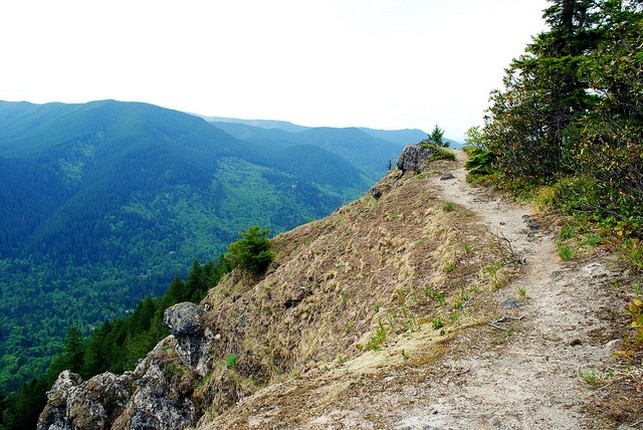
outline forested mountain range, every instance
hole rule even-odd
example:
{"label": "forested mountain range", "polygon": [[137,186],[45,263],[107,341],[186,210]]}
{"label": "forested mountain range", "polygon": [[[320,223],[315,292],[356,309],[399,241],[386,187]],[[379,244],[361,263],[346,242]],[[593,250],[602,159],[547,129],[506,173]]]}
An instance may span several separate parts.
{"label": "forested mountain range", "polygon": [[107,100],[81,104],[44,104],[0,102],[0,389],[7,389],[45,370],[72,324],[86,333],[93,324],[124,314],[143,297],[162,293],[175,275],[184,276],[194,260],[215,260],[240,231],[258,223],[277,233],[325,215],[364,192],[386,171],[389,160],[395,160],[403,146],[398,139],[385,140],[386,131],[376,136],[360,129],[309,128],[293,126],[290,131],[219,122],[209,122],[197,116],[141,103],[126,103]]}

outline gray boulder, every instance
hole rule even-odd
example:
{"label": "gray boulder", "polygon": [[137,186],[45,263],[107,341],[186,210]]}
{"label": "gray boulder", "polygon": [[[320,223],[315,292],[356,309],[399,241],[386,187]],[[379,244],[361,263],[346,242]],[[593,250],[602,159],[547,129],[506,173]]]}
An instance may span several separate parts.
{"label": "gray boulder", "polygon": [[426,160],[432,156],[434,151],[429,145],[423,145],[421,144],[409,145],[405,147],[397,162],[397,168],[403,172],[410,171],[419,171]]}
{"label": "gray boulder", "polygon": [[195,371],[202,377],[206,375],[209,370],[207,366],[207,358],[206,353],[212,344],[214,337],[211,330],[204,328],[203,319],[203,309],[193,303],[185,302],[174,305],[167,309],[164,314],[163,322],[177,342],[176,351],[183,364]]}

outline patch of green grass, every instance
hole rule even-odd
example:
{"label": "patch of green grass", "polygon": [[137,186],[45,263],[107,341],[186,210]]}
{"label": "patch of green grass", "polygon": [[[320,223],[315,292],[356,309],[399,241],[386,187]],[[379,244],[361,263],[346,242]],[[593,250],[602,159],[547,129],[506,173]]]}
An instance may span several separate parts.
{"label": "patch of green grass", "polygon": [[441,209],[445,212],[451,212],[455,210],[455,203],[451,201],[443,201],[441,205]]}
{"label": "patch of green grass", "polygon": [[571,246],[566,243],[562,242],[558,242],[557,245],[558,249],[558,253],[561,260],[566,262],[571,260],[576,256],[576,252]]}
{"label": "patch of green grass", "polygon": [[450,261],[445,264],[444,271],[445,273],[449,273],[453,271],[456,267],[456,263],[454,261]]}
{"label": "patch of green grass", "polygon": [[445,326],[441,316],[440,315],[436,315],[431,322],[433,329],[437,330]]}
{"label": "patch of green grass", "polygon": [[469,293],[463,288],[461,288],[454,301],[454,308],[457,309],[462,309],[466,303],[470,300],[471,297]]}
{"label": "patch of green grass", "polygon": [[459,311],[455,311],[451,313],[450,313],[449,317],[453,325],[457,325],[456,326],[460,324],[460,316],[461,316]]}
{"label": "patch of green grass", "polygon": [[504,283],[502,279],[499,275],[502,268],[504,268],[504,263],[500,262],[496,262],[489,265],[484,269],[490,277],[490,282],[491,286],[494,291],[500,289]]}
{"label": "patch of green grass", "polygon": [[410,354],[406,351],[403,348],[400,352],[402,357],[404,361],[408,361],[410,358]]}
{"label": "patch of green grass", "polygon": [[526,289],[523,287],[519,287],[518,289],[518,293],[519,299],[524,301],[526,298]]}
{"label": "patch of green grass", "polygon": [[626,239],[621,247],[621,251],[632,267],[634,269],[638,272],[643,271],[643,243],[638,239]]}
{"label": "patch of green grass", "polygon": [[593,368],[589,368],[585,369],[579,368],[578,372],[581,379],[589,385],[593,387],[597,385],[599,381],[599,377],[595,369]]}
{"label": "patch of green grass", "polygon": [[370,350],[380,350],[387,339],[387,333],[381,320],[378,321],[378,326],[376,330],[375,335],[371,337],[365,347],[365,350],[369,351]]}
{"label": "patch of green grass", "polygon": [[237,368],[238,355],[234,353],[231,353],[226,356],[226,368],[232,370]]}

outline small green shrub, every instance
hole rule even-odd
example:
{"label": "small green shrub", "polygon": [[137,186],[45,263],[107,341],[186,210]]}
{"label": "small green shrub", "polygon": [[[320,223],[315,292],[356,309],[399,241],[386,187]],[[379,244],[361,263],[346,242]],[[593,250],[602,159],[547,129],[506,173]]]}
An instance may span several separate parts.
{"label": "small green shrub", "polygon": [[437,330],[445,326],[441,316],[440,315],[436,315],[433,319],[432,321],[432,325],[433,329]]}
{"label": "small green shrub", "polygon": [[572,259],[576,256],[576,252],[575,251],[572,247],[567,244],[563,242],[558,242],[557,244],[559,256],[561,260],[566,262],[571,260]]}
{"label": "small green shrub", "polygon": [[387,339],[387,333],[385,329],[381,320],[379,320],[375,335],[371,337],[365,347],[366,350],[380,350]]}
{"label": "small green shrub", "polygon": [[455,210],[455,203],[451,201],[446,201],[441,204],[441,206],[442,210],[446,212],[451,212]]}
{"label": "small green shrub", "polygon": [[447,149],[442,147],[436,146],[435,149],[433,156],[431,157],[433,161],[434,160],[442,159],[449,160],[456,160],[456,154],[453,152]]}
{"label": "small green shrub", "polygon": [[634,270],[639,271],[637,272],[643,271],[643,243],[638,239],[626,239],[621,247],[621,249],[623,254],[630,264]]}
{"label": "small green shrub", "polygon": [[630,303],[627,309],[627,312],[630,316],[632,321],[631,326],[634,330],[634,334],[632,338],[628,342],[633,349],[637,350],[643,348],[643,297],[635,297]]}
{"label": "small green shrub", "polygon": [[245,272],[255,276],[260,276],[265,272],[274,258],[274,254],[271,248],[271,243],[267,236],[269,233],[269,229],[263,229],[258,226],[254,226],[239,234],[242,238],[232,243],[228,247],[228,251],[225,255],[225,259],[230,262],[233,268],[238,268]]}
{"label": "small green shrub", "polygon": [[467,152],[469,156],[469,160],[465,164],[465,168],[469,173],[469,175],[481,177],[490,175],[496,171],[493,166],[497,159],[497,157],[495,153],[489,150],[481,148],[469,148]]}
{"label": "small green shrub", "polygon": [[579,368],[578,372],[580,377],[589,385],[593,387],[597,385],[599,381],[599,377],[595,369],[594,368],[590,368],[586,369]]}

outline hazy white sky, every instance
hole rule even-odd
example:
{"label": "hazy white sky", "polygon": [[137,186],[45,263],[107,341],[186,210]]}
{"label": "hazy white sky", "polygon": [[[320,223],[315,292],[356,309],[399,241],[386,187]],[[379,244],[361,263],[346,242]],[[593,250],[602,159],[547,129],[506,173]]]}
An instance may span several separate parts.
{"label": "hazy white sky", "polygon": [[385,129],[418,128],[429,131],[438,123],[449,138],[461,139],[467,127],[480,124],[490,90],[500,87],[503,71],[513,57],[520,55],[533,35],[543,30],[542,11],[548,4],[544,0],[118,0],[14,0],[0,3],[0,100],[44,102],[83,102],[101,99],[140,101],[205,115],[255,119],[279,119],[310,126],[362,126]]}

